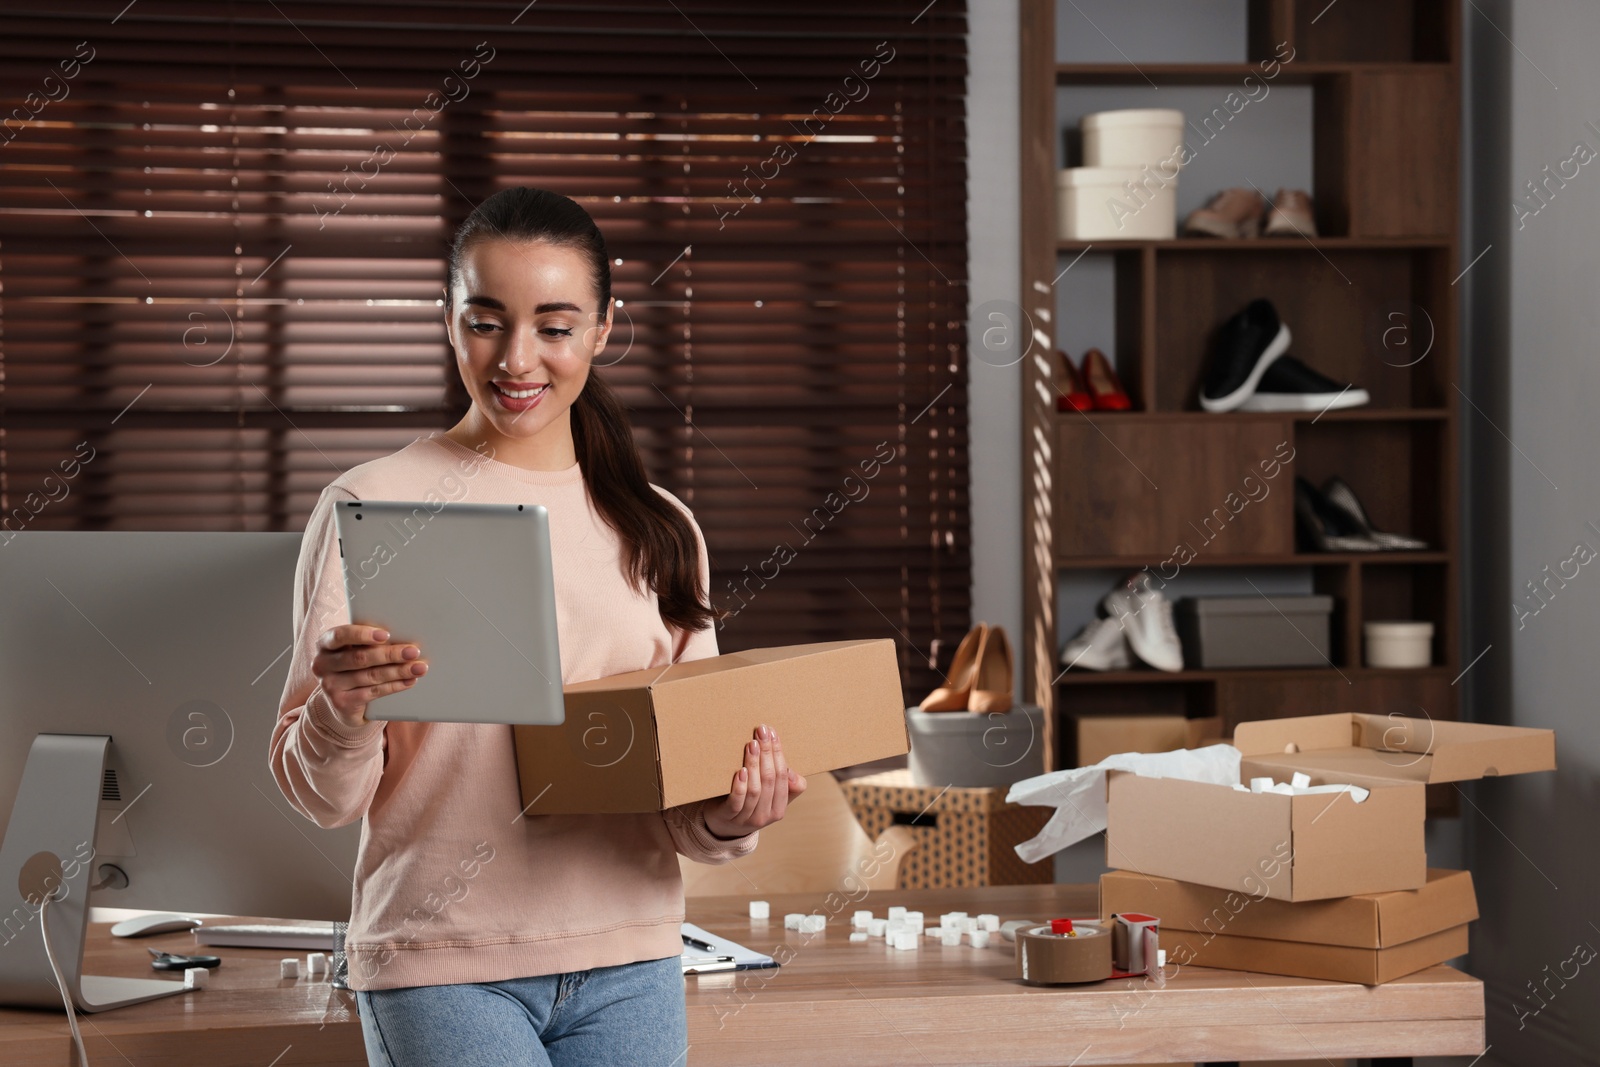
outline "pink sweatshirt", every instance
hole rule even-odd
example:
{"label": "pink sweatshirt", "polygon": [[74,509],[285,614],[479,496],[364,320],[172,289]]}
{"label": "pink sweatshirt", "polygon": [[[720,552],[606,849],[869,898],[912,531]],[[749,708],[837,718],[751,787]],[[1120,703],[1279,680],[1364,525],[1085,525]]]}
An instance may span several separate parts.
{"label": "pink sweatshirt", "polygon": [[[678,955],[684,900],[676,853],[704,862],[724,862],[752,851],[757,834],[729,841],[711,835],[698,804],[638,815],[523,815],[510,726],[373,721],[352,729],[337,718],[310,669],[320,634],[349,620],[332,509],[342,499],[544,504],[549,512],[564,683],[717,655],[713,628],[686,635],[664,624],[654,595],[635,592],[624,575],[619,539],[593,508],[578,466],[561,471],[532,471],[502,463],[437,434],[348,471],[324,490],[308,522],[297,569],[293,657],[271,744],[270,765],[287,800],[321,827],[337,827],[363,818],[347,943],[350,985],[359,990],[479,982],[595,968]],[[730,780],[742,753],[725,753]],[[701,578],[705,583],[709,563],[701,542]]]}

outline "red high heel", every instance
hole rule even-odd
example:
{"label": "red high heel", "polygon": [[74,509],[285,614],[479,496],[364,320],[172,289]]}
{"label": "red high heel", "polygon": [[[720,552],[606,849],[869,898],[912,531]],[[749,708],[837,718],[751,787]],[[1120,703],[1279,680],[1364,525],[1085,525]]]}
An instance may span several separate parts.
{"label": "red high heel", "polygon": [[1084,357],[1083,376],[1095,410],[1116,411],[1132,410],[1132,402],[1106,356],[1098,348],[1088,350]]}
{"label": "red high heel", "polygon": [[1094,400],[1072,360],[1066,353],[1058,350],[1059,366],[1056,378],[1056,407],[1059,412],[1093,410]]}

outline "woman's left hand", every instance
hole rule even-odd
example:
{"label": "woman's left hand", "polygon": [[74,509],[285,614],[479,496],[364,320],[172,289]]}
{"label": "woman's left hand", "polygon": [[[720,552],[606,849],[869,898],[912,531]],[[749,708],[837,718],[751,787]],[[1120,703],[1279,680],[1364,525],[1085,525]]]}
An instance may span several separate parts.
{"label": "woman's left hand", "polygon": [[735,838],[744,836],[782,819],[791,799],[803,794],[807,779],[788,768],[779,736],[769,726],[761,725],[754,732],[754,739],[744,747],[744,765],[734,774],[729,794],[720,800],[707,801],[702,813],[712,834],[722,838]]}

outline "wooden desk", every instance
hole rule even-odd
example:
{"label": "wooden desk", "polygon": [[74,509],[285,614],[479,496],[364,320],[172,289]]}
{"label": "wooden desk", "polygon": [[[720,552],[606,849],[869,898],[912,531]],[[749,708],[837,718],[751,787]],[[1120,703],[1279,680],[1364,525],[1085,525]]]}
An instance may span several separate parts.
{"label": "wooden desk", "polygon": [[[691,921],[764,952],[785,944],[795,956],[784,968],[700,977],[688,992],[691,1062],[696,1067],[809,1063],[865,1065],[1065,1065],[1299,1059],[1476,1055],[1484,1049],[1484,996],[1481,982],[1443,965],[1379,987],[1186,967],[1163,989],[1146,989],[1141,979],[1087,987],[1033,987],[1015,979],[1014,946],[947,948],[924,939],[917,951],[892,951],[880,940],[848,942],[849,917],[861,906],[881,916],[896,903],[921,910],[932,920],[952,909],[1037,919],[1096,915],[1095,886],[1034,885],[881,892],[833,911],[825,895],[793,895],[771,899],[772,919],[765,928],[748,919],[747,898],[705,898],[692,902]],[[804,935],[781,928],[784,912],[815,910],[832,916],[826,935]]]}
{"label": "wooden desk", "polygon": [[[860,903],[813,894],[772,897],[769,923],[751,923],[745,897],[691,900],[692,921],[765,952],[785,945],[792,961],[784,968],[687,979],[691,1065],[1015,1065],[1046,1067],[1089,1064],[1476,1055],[1484,1048],[1484,1000],[1481,982],[1443,966],[1376,988],[1186,967],[1165,988],[1145,990],[1138,980],[1076,988],[1025,987],[1013,977],[1012,946],[947,948],[923,939],[916,951],[891,951],[882,941],[848,942],[849,917],[858,906],[883,914],[892,903],[919,909],[935,919],[944,911],[995,912],[1008,919],[1093,914],[1093,886],[1036,886],[878,892]],[[224,962],[206,991],[82,1018],[85,1042],[95,1067],[285,1067],[366,1063],[352,996],[317,980],[281,981],[276,964],[288,951],[220,949]],[[72,1060],[64,1017],[46,1012],[0,1011],[0,1062],[12,1067],[67,1067]],[[188,933],[113,943],[104,924],[91,926],[89,972],[149,977],[147,946],[184,951],[193,945]],[[782,914],[816,909],[833,916],[823,936],[783,930]]]}

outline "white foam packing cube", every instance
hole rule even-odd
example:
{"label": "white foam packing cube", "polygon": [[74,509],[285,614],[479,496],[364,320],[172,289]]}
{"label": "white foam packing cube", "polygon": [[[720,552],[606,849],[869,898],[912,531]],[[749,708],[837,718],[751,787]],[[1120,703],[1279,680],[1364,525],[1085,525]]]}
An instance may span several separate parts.
{"label": "white foam packing cube", "polygon": [[909,930],[902,930],[897,933],[893,939],[893,947],[898,950],[913,950],[917,948],[918,939],[915,933]]}
{"label": "white foam packing cube", "polygon": [[760,900],[752,900],[749,904],[749,918],[754,919],[765,920],[770,918],[770,905],[768,901]]}
{"label": "white foam packing cube", "polygon": [[888,923],[885,919],[874,918],[870,920],[868,933],[873,937],[881,937],[885,936]]}
{"label": "white foam packing cube", "polygon": [[1370,794],[1366,788],[1348,784],[1338,784],[1336,785],[1310,786],[1301,791],[1307,794],[1320,794],[1349,793],[1354,803],[1360,803],[1366,800]]}
{"label": "white foam packing cube", "polygon": [[952,947],[961,945],[962,933],[960,929],[952,927],[945,927],[941,936],[941,942],[944,946],[948,946]]}
{"label": "white foam packing cube", "polygon": [[1291,779],[1292,786],[1297,789],[1302,789],[1311,786],[1311,779],[1309,775],[1304,772],[1294,772]]}
{"label": "white foam packing cube", "polygon": [[912,925],[925,925],[925,917],[923,911],[913,910],[907,910],[902,917],[903,920]]}
{"label": "white foam packing cube", "polygon": [[956,929],[962,933],[968,933],[978,928],[977,920],[969,916],[963,916],[956,920],[955,925]]}
{"label": "white foam packing cube", "polygon": [[825,916],[819,915],[808,915],[802,921],[801,932],[812,933],[819,933],[825,931],[826,921]]}
{"label": "white foam packing cube", "polygon": [[1000,927],[999,915],[991,913],[984,913],[977,916],[978,926],[981,931],[992,932],[997,932]]}
{"label": "white foam packing cube", "polygon": [[988,946],[991,935],[990,931],[983,929],[969,931],[966,935],[971,945],[976,948],[984,948]]}
{"label": "white foam packing cube", "polygon": [[924,936],[931,939],[938,939],[942,937],[944,927],[940,926],[934,926],[932,927],[926,927],[922,930]]}
{"label": "white foam packing cube", "polygon": [[849,938],[851,942],[864,942],[869,940],[869,935],[865,932],[857,930],[850,933]]}
{"label": "white foam packing cube", "polygon": [[1271,790],[1274,780],[1270,777],[1253,777],[1250,782],[1250,790],[1254,793],[1261,793]]}
{"label": "white foam packing cube", "polygon": [[805,917],[803,913],[786,913],[784,919],[784,925],[786,930],[799,930],[801,927],[801,922]]}
{"label": "white foam packing cube", "polygon": [[852,923],[855,930],[866,930],[874,916],[870,910],[859,910],[854,913]]}
{"label": "white foam packing cube", "polygon": [[888,910],[887,918],[890,920],[903,919],[908,909],[903,906],[891,906]]}
{"label": "white foam packing cube", "polygon": [[195,967],[185,969],[183,987],[190,990],[206,988],[209,977],[209,970],[205,968]]}
{"label": "white foam packing cube", "polygon": [[328,958],[326,954],[318,952],[312,952],[306,957],[305,972],[309,977],[320,977],[328,973]]}
{"label": "white foam packing cube", "polygon": [[300,960],[297,958],[285,958],[280,961],[280,979],[297,979],[300,975]]}

